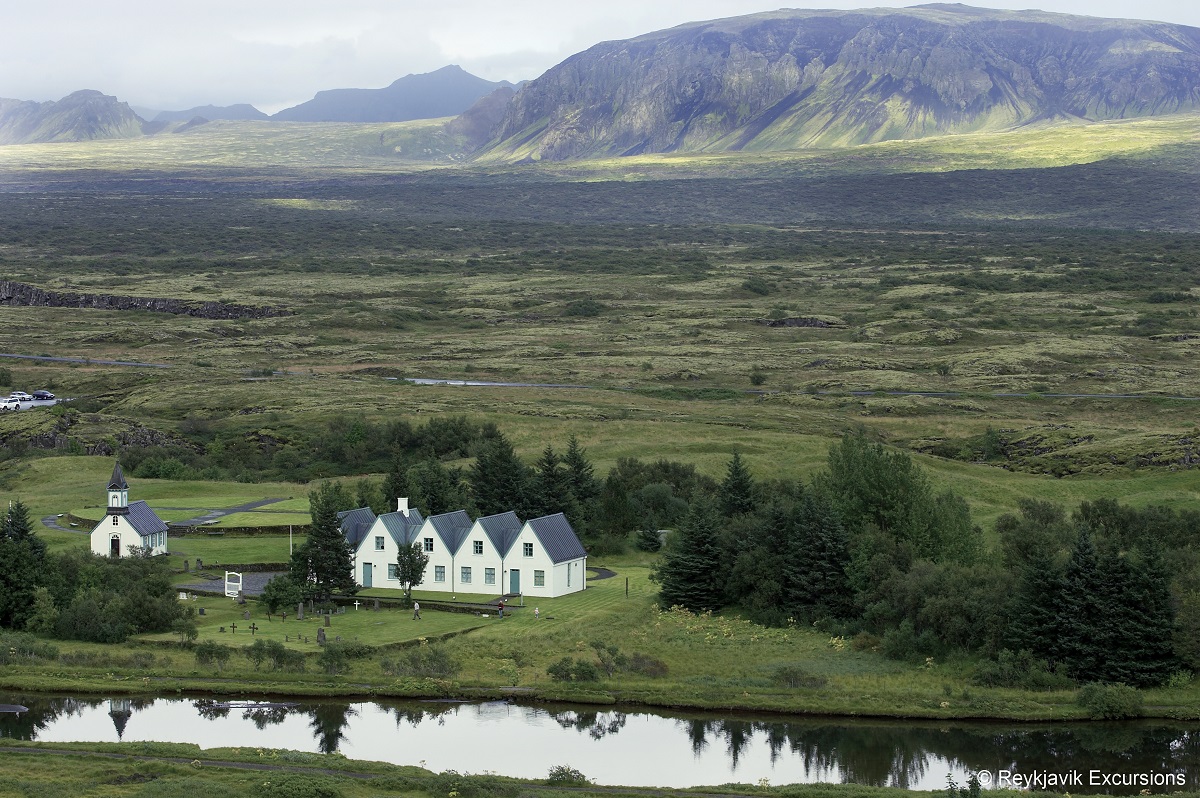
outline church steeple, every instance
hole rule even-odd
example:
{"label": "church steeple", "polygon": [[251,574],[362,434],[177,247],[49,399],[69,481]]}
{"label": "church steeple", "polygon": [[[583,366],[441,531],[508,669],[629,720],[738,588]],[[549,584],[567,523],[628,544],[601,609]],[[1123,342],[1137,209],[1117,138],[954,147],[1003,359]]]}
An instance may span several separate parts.
{"label": "church steeple", "polygon": [[128,487],[118,460],[115,466],[108,485],[108,514],[117,515],[128,515]]}

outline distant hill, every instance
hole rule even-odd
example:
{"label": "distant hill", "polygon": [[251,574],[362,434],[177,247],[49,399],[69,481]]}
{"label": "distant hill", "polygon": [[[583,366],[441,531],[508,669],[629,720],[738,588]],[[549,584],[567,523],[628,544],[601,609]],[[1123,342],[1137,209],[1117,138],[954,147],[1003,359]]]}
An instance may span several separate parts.
{"label": "distant hill", "polygon": [[197,107],[181,111],[160,111],[152,117],[154,122],[170,122],[194,120],[197,116],[210,121],[226,120],[231,121],[244,121],[265,120],[270,117],[250,104],[237,104],[229,106],[217,106],[209,105]]}
{"label": "distant hill", "polygon": [[0,99],[0,144],[13,144],[55,142],[74,142],[101,139],[127,138],[144,134],[144,122],[126,103],[95,90],[85,90],[75,92],[56,102],[39,102]]}
{"label": "distant hill", "polygon": [[935,4],[910,8],[849,11],[785,10],[680,26],[628,40],[602,43],[571,57],[521,88],[494,130],[483,160],[557,159],[659,152],[704,152],[832,147],[950,133],[1003,130],[1043,121],[1120,119],[1200,110],[1200,29],[1161,23],[1105,19],[1029,11],[994,11],[961,5]]}
{"label": "distant hill", "polygon": [[319,92],[312,100],[274,114],[273,120],[315,122],[395,122],[455,116],[462,113],[483,97],[503,87],[513,87],[508,81],[492,82],[472,75],[452,64],[430,73],[408,75],[381,89],[339,89]]}

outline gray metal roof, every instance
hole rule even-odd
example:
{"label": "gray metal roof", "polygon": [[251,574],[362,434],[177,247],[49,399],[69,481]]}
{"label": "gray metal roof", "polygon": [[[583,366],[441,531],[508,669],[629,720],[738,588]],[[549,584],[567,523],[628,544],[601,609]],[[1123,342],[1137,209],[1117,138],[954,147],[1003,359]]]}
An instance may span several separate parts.
{"label": "gray metal roof", "polygon": [[438,515],[431,516],[428,520],[451,554],[456,553],[469,534],[473,524],[468,514],[463,509]]}
{"label": "gray metal roof", "polygon": [[339,512],[337,516],[340,522],[340,529],[353,550],[357,550],[362,541],[366,536],[376,517],[373,511],[368,506],[347,511]]}
{"label": "gray metal roof", "polygon": [[124,490],[129,488],[124,477],[122,470],[118,461],[115,465],[108,485],[109,489],[119,489]]}
{"label": "gray metal roof", "polygon": [[559,563],[586,557],[586,552],[570,524],[562,513],[551,515],[531,520],[526,523],[534,533],[554,563]]}
{"label": "gray metal roof", "polygon": [[146,503],[143,499],[129,504],[126,518],[138,533],[143,536],[169,530],[167,526]]}
{"label": "gray metal roof", "polygon": [[502,558],[506,556],[519,534],[523,526],[522,522],[512,510],[504,513],[479,518],[477,521]]}
{"label": "gray metal roof", "polygon": [[384,514],[378,517],[398,546],[410,546],[415,540],[418,532],[424,522],[419,510],[412,508],[406,512],[398,511]]}

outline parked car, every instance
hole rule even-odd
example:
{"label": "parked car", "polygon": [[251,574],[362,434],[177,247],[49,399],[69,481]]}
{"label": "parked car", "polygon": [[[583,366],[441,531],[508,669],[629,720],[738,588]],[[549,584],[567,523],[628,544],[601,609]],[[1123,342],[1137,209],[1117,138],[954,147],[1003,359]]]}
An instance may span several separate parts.
{"label": "parked car", "polygon": [[35,390],[32,395],[32,399],[41,401],[48,400],[55,400],[55,394],[45,390]]}
{"label": "parked car", "polygon": [[10,398],[22,402],[32,401],[34,397],[29,394],[19,391],[14,391],[10,394]]}
{"label": "parked car", "polygon": [[4,398],[0,398],[0,411],[11,411],[20,410],[21,406],[18,400],[11,397]]}

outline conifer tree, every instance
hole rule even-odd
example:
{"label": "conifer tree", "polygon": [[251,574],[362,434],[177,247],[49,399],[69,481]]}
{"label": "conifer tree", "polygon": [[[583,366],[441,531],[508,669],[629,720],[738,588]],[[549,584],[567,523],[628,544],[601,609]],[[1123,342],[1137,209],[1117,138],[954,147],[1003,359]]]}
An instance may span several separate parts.
{"label": "conifer tree", "polygon": [[563,512],[571,522],[577,522],[579,514],[571,486],[570,475],[562,465],[561,459],[549,444],[533,468],[531,490],[531,517],[538,517]]}
{"label": "conifer tree", "polygon": [[818,493],[809,490],[792,512],[792,533],[789,538],[786,565],[787,602],[793,618],[809,621],[825,618],[846,619],[852,617],[854,608],[853,595],[847,570],[851,560],[848,534],[834,506]]}
{"label": "conifer tree", "polygon": [[529,495],[530,476],[528,467],[518,458],[512,445],[503,435],[498,435],[482,445],[476,460],[469,473],[469,479],[477,511],[484,516],[496,514],[512,510],[520,517],[529,519],[532,506]]}
{"label": "conifer tree", "polygon": [[289,572],[290,578],[313,600],[327,602],[335,591],[350,595],[357,592],[353,563],[353,553],[340,528],[337,513],[350,508],[352,500],[340,483],[327,483],[309,494],[312,521],[308,539],[293,552]]}
{"label": "conifer tree", "polygon": [[660,604],[666,607],[679,605],[695,612],[715,609],[720,605],[723,577],[717,542],[721,521],[714,502],[706,497],[700,497],[693,504],[653,576],[660,586]]}
{"label": "conifer tree", "polygon": [[1114,638],[1109,610],[1112,604],[1105,574],[1101,567],[1100,557],[1089,533],[1084,530],[1079,536],[1063,575],[1061,600],[1058,605],[1057,632],[1060,637],[1060,652],[1062,662],[1071,677],[1081,681],[1105,681],[1108,674],[1108,663]]}
{"label": "conifer tree", "polygon": [[36,588],[42,584],[45,571],[45,543],[34,535],[27,508],[20,500],[13,500],[4,511],[0,524],[0,627],[23,628],[33,609]]}
{"label": "conifer tree", "polygon": [[735,451],[727,466],[727,473],[719,489],[719,511],[727,518],[750,514],[755,510],[754,492],[755,488],[754,481],[741,459],[739,451]]}

